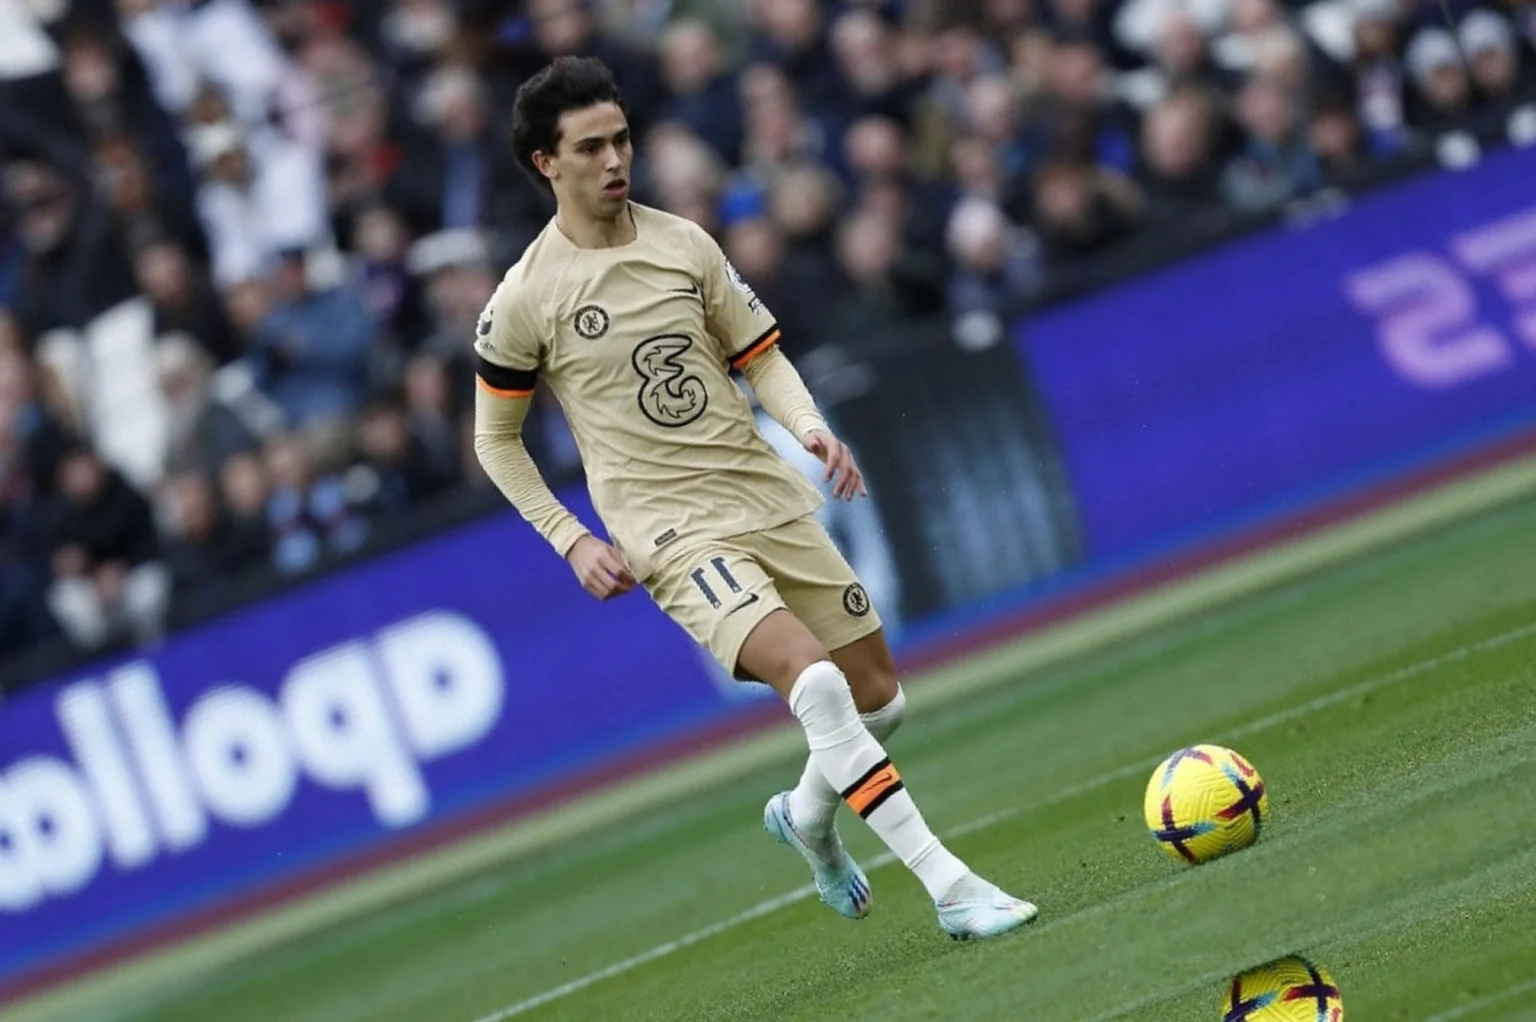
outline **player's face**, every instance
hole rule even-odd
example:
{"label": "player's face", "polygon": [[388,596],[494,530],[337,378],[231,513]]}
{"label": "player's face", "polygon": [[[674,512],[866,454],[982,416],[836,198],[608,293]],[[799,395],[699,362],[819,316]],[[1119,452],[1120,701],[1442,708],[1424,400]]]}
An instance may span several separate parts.
{"label": "player's face", "polygon": [[561,204],[571,203],[595,218],[608,219],[616,217],[624,210],[630,191],[630,172],[633,155],[629,126],[621,109],[615,103],[602,103],[579,110],[567,111],[560,119],[559,145],[547,172]]}

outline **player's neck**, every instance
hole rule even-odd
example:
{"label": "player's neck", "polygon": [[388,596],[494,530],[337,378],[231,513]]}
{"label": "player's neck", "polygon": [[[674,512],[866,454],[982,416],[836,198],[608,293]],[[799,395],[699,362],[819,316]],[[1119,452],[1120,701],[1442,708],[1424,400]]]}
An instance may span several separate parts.
{"label": "player's neck", "polygon": [[557,210],[556,221],[558,229],[576,246],[583,249],[597,249],[617,247],[628,244],[636,239],[637,231],[628,203],[616,217],[610,218],[595,217],[578,212],[569,206],[562,206]]}

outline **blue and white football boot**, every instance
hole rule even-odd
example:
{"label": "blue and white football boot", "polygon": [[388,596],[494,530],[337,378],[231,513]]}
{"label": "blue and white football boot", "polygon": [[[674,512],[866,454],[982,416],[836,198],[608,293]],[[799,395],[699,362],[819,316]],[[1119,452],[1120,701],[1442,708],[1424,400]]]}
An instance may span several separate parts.
{"label": "blue and white football boot", "polygon": [[1001,935],[1034,921],[1038,915],[1038,908],[1032,903],[1014,897],[973,873],[959,879],[936,903],[940,927],[955,940],[983,939]]}
{"label": "blue and white football boot", "polygon": [[789,812],[789,791],[773,795],[764,808],[764,829],[778,841],[796,850],[811,868],[816,889],[822,902],[844,917],[857,920],[867,917],[872,903],[872,892],[865,874],[844,848],[834,827],[828,839],[814,841],[798,830]]}

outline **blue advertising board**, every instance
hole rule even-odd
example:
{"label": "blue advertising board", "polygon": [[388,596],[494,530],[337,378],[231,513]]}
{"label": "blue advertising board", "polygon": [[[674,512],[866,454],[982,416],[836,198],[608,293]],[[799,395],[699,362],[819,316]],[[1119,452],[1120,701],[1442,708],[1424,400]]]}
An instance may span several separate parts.
{"label": "blue advertising board", "polygon": [[1210,538],[1212,532],[1291,512],[1310,500],[1334,495],[1536,422],[1536,150],[1508,150],[1459,173],[1434,173],[1367,195],[1341,216],[1298,228],[1267,231],[1030,318],[1016,328],[1015,341],[1050,418],[1080,517],[1086,563],[1116,561]]}
{"label": "blue advertising board", "polygon": [[[639,593],[599,605],[572,580],[568,569],[515,514],[506,514],[377,560],[181,635],[153,654],[101,666],[85,676],[27,689],[0,708],[0,986],[34,968],[377,846],[389,837],[498,802],[741,713],[758,693],[721,681],[688,637]],[[563,495],[578,514],[596,523],[582,493]]]}

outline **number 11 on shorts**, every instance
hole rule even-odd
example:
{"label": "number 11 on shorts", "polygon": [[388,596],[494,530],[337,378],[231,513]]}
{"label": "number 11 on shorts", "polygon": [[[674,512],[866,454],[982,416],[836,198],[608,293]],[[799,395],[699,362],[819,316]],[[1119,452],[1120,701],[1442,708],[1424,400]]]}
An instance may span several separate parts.
{"label": "number 11 on shorts", "polygon": [[[705,566],[692,571],[690,577],[712,608],[719,609],[722,605],[721,600],[709,583]],[[709,563],[731,593],[736,594],[742,592],[742,588],[727,567],[724,558],[718,556],[711,559]]]}

